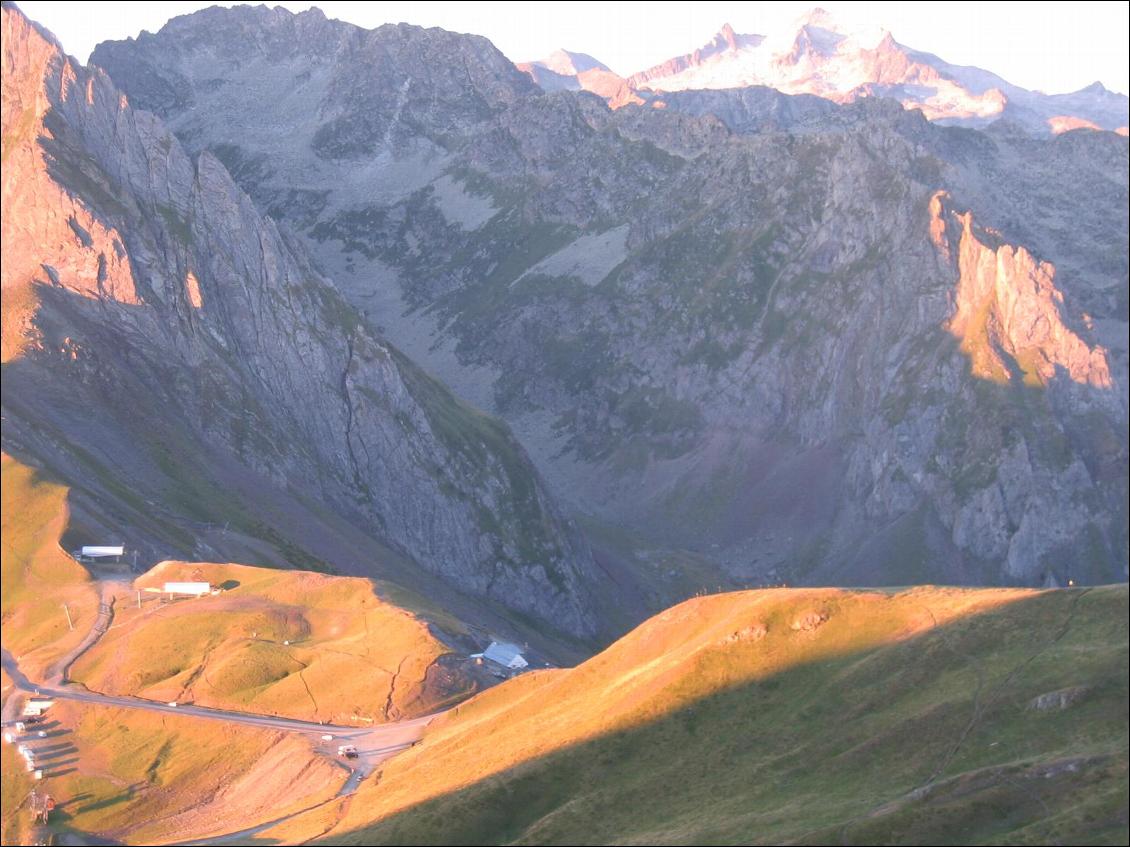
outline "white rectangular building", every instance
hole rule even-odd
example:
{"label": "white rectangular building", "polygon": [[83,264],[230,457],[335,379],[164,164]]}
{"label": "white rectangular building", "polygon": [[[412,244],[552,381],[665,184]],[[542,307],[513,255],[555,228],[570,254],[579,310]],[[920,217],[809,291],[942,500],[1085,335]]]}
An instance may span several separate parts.
{"label": "white rectangular building", "polygon": [[203,596],[212,592],[212,587],[210,583],[204,582],[164,582],[163,592],[169,594],[180,594],[192,596]]}
{"label": "white rectangular building", "polygon": [[483,653],[483,658],[512,670],[517,670],[527,667],[528,663],[521,653],[521,648],[514,644],[503,642],[492,642]]}
{"label": "white rectangular building", "polygon": [[118,561],[124,554],[124,545],[112,546],[105,546],[87,545],[71,553],[72,557],[79,561],[98,561],[112,558]]}
{"label": "white rectangular building", "polygon": [[117,546],[82,546],[82,556],[93,558],[99,558],[115,556],[120,556],[124,554],[124,546],[121,545]]}

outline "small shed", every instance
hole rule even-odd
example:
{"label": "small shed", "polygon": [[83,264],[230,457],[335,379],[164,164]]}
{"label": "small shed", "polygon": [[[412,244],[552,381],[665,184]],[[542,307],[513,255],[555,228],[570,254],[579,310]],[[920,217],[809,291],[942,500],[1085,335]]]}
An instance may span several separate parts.
{"label": "small shed", "polygon": [[528,661],[522,656],[521,648],[514,644],[503,642],[492,642],[483,653],[483,658],[509,669],[516,670],[528,667]]}

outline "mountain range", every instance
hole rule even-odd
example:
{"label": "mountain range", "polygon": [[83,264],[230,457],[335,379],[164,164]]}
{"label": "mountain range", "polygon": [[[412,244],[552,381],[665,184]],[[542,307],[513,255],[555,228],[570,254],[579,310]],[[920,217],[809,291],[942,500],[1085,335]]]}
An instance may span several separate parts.
{"label": "mountain range", "polygon": [[[627,79],[577,52],[516,67],[485,38],[402,24],[366,29],[308,10],[218,6],[171,20],[157,32],[100,44],[85,67],[12,4],[3,4],[3,75],[3,698],[6,720],[39,688],[53,697],[49,740],[8,725],[47,774],[37,783],[4,743],[4,841],[47,840],[30,819],[35,787],[62,797],[51,831],[125,841],[530,842],[1124,843],[1126,832],[1126,585],[1130,552],[1130,148],[1125,97],[1096,89],[1055,99],[899,46],[889,35],[853,36],[816,11],[783,40],[723,30],[708,47]],[[79,561],[91,544],[125,544],[136,579]],[[517,678],[485,656],[494,640],[529,661]],[[201,588],[192,600],[172,597],[185,579]]]}
{"label": "mountain range", "polygon": [[[1127,96],[1109,91],[1097,82],[1071,94],[1048,95],[1016,86],[989,71],[974,67],[952,65],[935,55],[903,46],[883,28],[859,33],[841,25],[826,10],[814,9],[780,32],[767,35],[737,33],[726,23],[707,45],[621,79],[622,92],[611,87],[608,69],[587,55],[580,64],[571,64],[564,50],[543,61],[520,65],[544,90],[587,89],[605,96],[614,108],[628,101],[630,96],[658,107],[678,107],[680,100],[671,101],[664,94],[695,90],[725,90],[764,86],[788,94],[812,94],[842,104],[866,97],[894,98],[908,108],[921,110],[928,119],[955,125],[981,127],[1003,118],[1035,134],[1056,134],[1074,128],[1107,129],[1127,134],[1130,110]],[[593,66],[606,71],[600,78],[584,75]]]}
{"label": "mountain range", "polygon": [[1125,578],[1127,439],[1127,141],[1114,133],[1080,131],[1040,138],[1002,121],[985,131],[941,125],[885,97],[842,103],[760,89],[672,93],[682,109],[630,104],[615,110],[587,92],[542,92],[484,39],[401,25],[366,30],[310,12],[240,8],[176,18],[156,34],[100,45],[92,57],[137,106],[157,114],[189,150],[221,161],[261,211],[292,226],[340,292],[366,320],[470,403],[506,419],[557,499],[586,524],[598,561],[637,573],[672,571],[671,550],[710,564],[724,581],[1065,583]]}
{"label": "mountain range", "polygon": [[[614,110],[590,92],[544,92],[483,38],[403,25],[367,30],[311,12],[245,7],[203,10],[136,39],[100,44],[84,69],[12,8],[5,80],[5,448],[68,480],[89,534],[130,532],[144,556],[275,561],[386,575],[425,594],[453,591],[585,638],[615,631],[694,589],[765,582],[1061,584],[1125,579],[1127,554],[1127,142],[1114,133],[1082,131],[1039,137],[1006,120],[982,130],[944,125],[883,96],[845,103],[762,88],[670,92],[671,108],[629,102]],[[543,70],[608,73],[589,57],[561,54]],[[370,551],[359,557],[335,539],[345,531]]]}

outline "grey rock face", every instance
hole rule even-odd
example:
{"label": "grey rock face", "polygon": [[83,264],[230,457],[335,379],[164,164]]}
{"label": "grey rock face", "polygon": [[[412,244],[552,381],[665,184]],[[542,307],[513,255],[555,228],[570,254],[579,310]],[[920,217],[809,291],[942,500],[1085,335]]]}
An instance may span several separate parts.
{"label": "grey rock face", "polygon": [[[329,53],[317,72],[338,83],[314,89],[290,73],[306,50],[296,40],[279,53],[255,48],[226,60],[219,12],[182,19],[151,38],[100,46],[93,56],[141,106],[159,108],[187,146],[221,155],[258,204],[293,223],[347,297],[466,396],[489,403],[510,422],[555,492],[595,518],[629,525],[653,542],[697,549],[745,580],[772,577],[845,583],[1106,581],[1125,578],[1127,553],[1127,141],[1115,134],[1083,131],[1037,140],[999,123],[986,132],[936,125],[888,100],[871,98],[842,107],[772,94],[714,95],[732,108],[725,118],[696,91],[677,96],[703,102],[684,111],[630,105],[613,113],[589,93],[540,94],[516,81],[481,41],[412,30],[413,54],[385,64],[362,55],[384,56],[406,36],[396,27],[363,33],[346,24],[258,13],[255,43],[284,44],[287,27],[318,26],[321,38],[365,45],[349,64],[366,70],[349,77]],[[412,121],[398,117],[354,135],[324,128],[364,122],[367,102],[400,103],[400,91],[412,91]],[[445,82],[452,73],[474,82],[495,75],[471,98],[485,108],[449,110]],[[146,93],[151,85],[181,85],[194,108],[171,108]],[[434,56],[442,42],[450,69],[417,69],[416,54]],[[341,158],[327,160],[325,144],[341,136]]]}
{"label": "grey rock face", "polygon": [[1089,692],[1086,687],[1072,687],[1039,695],[1028,703],[1027,709],[1033,711],[1061,711],[1071,707],[1084,698]]}
{"label": "grey rock face", "polygon": [[787,95],[766,86],[750,86],[736,89],[713,89],[666,92],[649,96],[649,106],[665,108],[701,117],[713,115],[734,132],[743,134],[776,130],[801,131],[810,124],[817,128],[827,128],[827,122],[834,115],[844,111],[831,101],[814,95]]}
{"label": "grey rock face", "polygon": [[[525,454],[504,425],[460,402],[371,329],[311,263],[301,242],[259,211],[212,152],[189,156],[156,115],[132,108],[103,71],[79,68],[16,10],[4,7],[4,276],[6,333],[10,292],[27,291],[36,301],[23,348],[5,366],[5,407],[37,427],[50,423],[47,390],[91,397],[90,417],[111,420],[127,409],[141,430],[186,432],[189,442],[169,449],[191,453],[192,443],[206,446],[347,517],[456,587],[584,637],[599,628],[591,597],[600,581],[587,548],[550,502]],[[455,79],[432,61],[440,84],[452,85],[452,108],[480,110],[497,87],[507,97],[508,88],[491,80]],[[198,103],[189,81],[151,78],[146,94],[166,113]],[[359,139],[383,131],[389,116],[371,110]],[[82,448],[95,454],[105,448],[93,423],[82,434]],[[348,42],[306,42],[318,55],[351,48]],[[482,101],[462,97],[464,86],[479,83],[489,90]],[[233,40],[218,47],[232,52],[249,33],[225,30]],[[257,42],[266,55],[279,56],[280,45],[268,38]],[[338,155],[353,142],[341,141],[335,153],[323,144],[317,156]]]}

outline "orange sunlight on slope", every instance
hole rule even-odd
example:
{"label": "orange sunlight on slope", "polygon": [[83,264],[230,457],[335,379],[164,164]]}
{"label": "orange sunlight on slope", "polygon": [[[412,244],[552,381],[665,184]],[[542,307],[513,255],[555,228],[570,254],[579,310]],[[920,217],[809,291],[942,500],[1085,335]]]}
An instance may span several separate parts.
{"label": "orange sunlight on slope", "polygon": [[[955,312],[945,328],[960,341],[961,350],[969,357],[973,375],[1002,385],[1010,382],[1014,368],[1026,386],[1043,387],[1062,370],[1075,382],[1109,390],[1112,385],[1106,349],[1097,345],[1092,347],[1068,327],[1062,314],[1063,295],[1055,284],[1056,268],[1051,262],[1038,261],[1024,247],[1006,244],[998,233],[976,226],[970,212],[960,213],[950,208],[948,193],[939,190],[930,200],[930,237],[945,263],[956,270]],[[1081,319],[1085,325],[1090,319],[1084,314]]]}
{"label": "orange sunlight on slope", "polygon": [[894,593],[815,589],[792,589],[739,592],[692,599],[657,615],[589,661],[573,669],[532,672],[483,693],[448,713],[431,727],[423,743],[388,764],[380,783],[366,783],[336,830],[342,833],[461,789],[586,740],[654,722],[705,697],[799,667],[890,645],[952,621],[1034,596],[1033,590],[965,590],[927,587]]}

